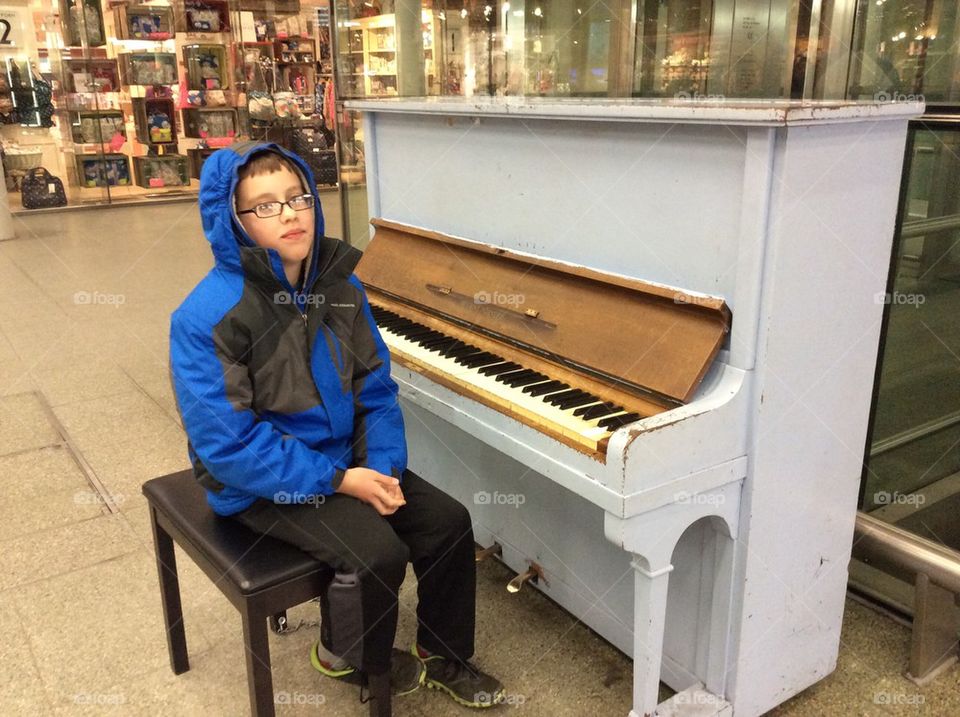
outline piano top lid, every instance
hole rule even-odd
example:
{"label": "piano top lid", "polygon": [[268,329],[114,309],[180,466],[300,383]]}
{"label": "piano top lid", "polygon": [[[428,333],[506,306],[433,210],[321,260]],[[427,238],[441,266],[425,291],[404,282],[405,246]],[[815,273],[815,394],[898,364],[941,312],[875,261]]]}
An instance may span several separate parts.
{"label": "piano top lid", "polygon": [[602,376],[674,403],[689,401],[717,353],[730,326],[731,312],[721,299],[521,253],[381,219],[374,219],[375,233],[355,273],[369,287],[429,312],[577,369]]}

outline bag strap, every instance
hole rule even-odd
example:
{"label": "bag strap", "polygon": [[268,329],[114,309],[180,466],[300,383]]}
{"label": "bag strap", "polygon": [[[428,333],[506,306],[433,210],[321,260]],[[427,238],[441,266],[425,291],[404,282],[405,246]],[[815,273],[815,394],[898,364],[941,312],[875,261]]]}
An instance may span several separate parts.
{"label": "bag strap", "polygon": [[29,169],[26,176],[31,179],[35,178],[41,173],[47,176],[51,176],[49,172],[43,167]]}

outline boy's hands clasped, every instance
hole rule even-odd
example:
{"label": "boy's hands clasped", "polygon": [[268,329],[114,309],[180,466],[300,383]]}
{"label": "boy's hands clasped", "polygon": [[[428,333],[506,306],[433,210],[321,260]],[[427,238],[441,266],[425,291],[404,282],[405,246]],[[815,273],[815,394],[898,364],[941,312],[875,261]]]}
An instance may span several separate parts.
{"label": "boy's hands clasped", "polygon": [[337,492],[352,496],[370,505],[381,515],[390,515],[406,503],[398,480],[394,478],[365,467],[354,467],[346,471]]}

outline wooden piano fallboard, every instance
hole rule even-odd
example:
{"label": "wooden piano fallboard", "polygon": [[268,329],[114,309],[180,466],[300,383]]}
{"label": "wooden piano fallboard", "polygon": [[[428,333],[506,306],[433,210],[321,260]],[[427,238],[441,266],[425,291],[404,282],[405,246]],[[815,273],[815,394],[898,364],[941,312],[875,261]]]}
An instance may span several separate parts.
{"label": "wooden piano fallboard", "polygon": [[607,440],[618,427],[689,402],[729,331],[731,315],[723,300],[507,250],[375,218],[376,233],[356,270],[366,288],[375,318],[394,361],[458,393],[497,410],[601,461],[605,458]]}

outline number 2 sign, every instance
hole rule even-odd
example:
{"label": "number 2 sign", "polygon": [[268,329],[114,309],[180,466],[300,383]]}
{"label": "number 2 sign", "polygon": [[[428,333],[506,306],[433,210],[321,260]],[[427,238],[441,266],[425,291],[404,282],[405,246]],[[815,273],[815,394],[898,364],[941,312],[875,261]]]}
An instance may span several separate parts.
{"label": "number 2 sign", "polygon": [[0,7],[0,49],[5,48],[19,48],[23,47],[22,15],[18,9]]}

